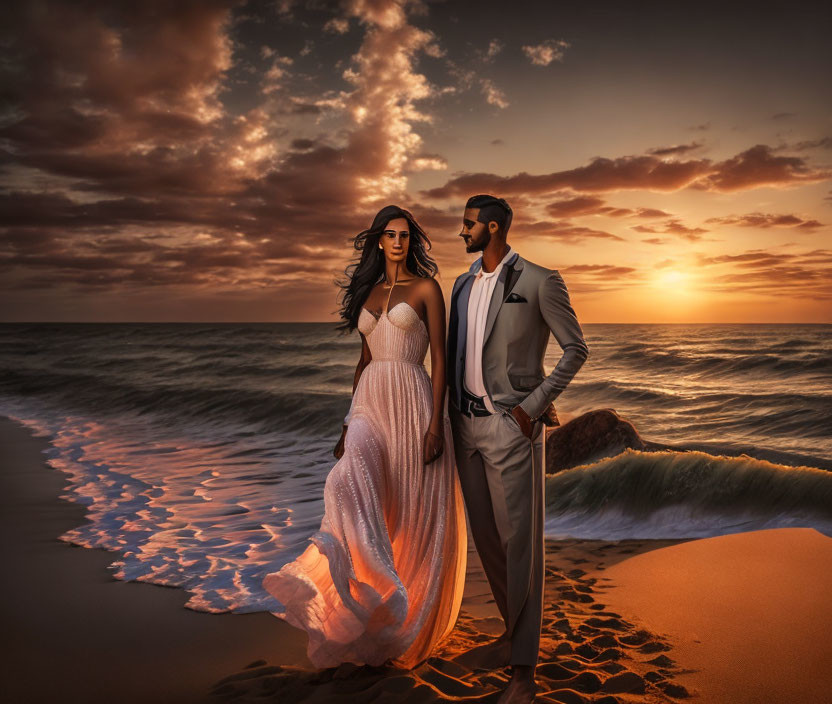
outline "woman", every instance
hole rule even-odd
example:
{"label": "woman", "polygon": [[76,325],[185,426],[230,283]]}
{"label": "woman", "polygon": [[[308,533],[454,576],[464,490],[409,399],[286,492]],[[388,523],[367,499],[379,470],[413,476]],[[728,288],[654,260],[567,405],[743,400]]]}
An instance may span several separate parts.
{"label": "woman", "polygon": [[[308,656],[316,667],[333,667],[343,662],[374,665],[389,664],[411,670],[454,628],[463,592],[467,551],[464,505],[455,466],[450,424],[444,413],[445,381],[445,308],[441,290],[434,277],[438,267],[426,252],[431,243],[410,213],[396,206],[386,206],[375,217],[371,227],[354,238],[361,260],[347,268],[341,314],[343,330],[359,329],[363,350],[355,374],[352,404],[334,455],[339,459],[326,478],[324,516],[319,531],[311,536],[311,543],[297,559],[264,578],[264,588],[287,608],[274,615],[309,633]],[[429,345],[431,352],[431,380],[422,364]]]}

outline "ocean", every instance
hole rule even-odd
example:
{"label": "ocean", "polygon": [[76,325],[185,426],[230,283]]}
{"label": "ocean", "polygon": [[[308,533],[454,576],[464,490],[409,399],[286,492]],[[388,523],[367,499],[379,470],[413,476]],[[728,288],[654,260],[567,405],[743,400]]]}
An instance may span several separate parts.
{"label": "ocean", "polygon": [[[280,611],[280,607],[260,586],[261,578],[302,552],[323,515],[323,488],[350,396],[360,345],[358,335],[342,336],[329,324],[0,324],[0,414],[15,418],[51,441],[46,461],[67,479],[62,497],[86,506],[88,520],[58,537],[71,544],[113,550],[112,574],[118,579],[176,586],[189,591],[188,608],[212,612]],[[634,424],[643,439],[672,445],[674,450],[654,453],[633,451],[547,476],[546,534],[549,539],[695,538],[773,527],[804,526],[832,534],[832,325],[583,325],[591,357],[556,403],[561,422],[597,408],[612,408]],[[545,359],[548,372],[562,352],[552,339]]]}

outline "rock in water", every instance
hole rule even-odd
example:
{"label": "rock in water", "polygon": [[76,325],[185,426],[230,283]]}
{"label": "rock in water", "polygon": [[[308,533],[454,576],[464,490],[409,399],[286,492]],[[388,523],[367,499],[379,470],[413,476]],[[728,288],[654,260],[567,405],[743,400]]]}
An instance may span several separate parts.
{"label": "rock in water", "polygon": [[612,457],[629,448],[643,451],[661,449],[665,447],[642,440],[634,426],[609,407],[588,412],[548,431],[546,443],[546,473],[551,474],[583,464],[591,463],[607,457]]}

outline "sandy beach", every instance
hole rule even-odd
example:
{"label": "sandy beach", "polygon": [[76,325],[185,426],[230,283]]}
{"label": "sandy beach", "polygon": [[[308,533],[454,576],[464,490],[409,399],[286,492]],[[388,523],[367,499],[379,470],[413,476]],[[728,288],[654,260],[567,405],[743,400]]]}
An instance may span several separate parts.
{"label": "sandy beach", "polygon": [[[474,552],[458,626],[429,660],[411,672],[348,665],[315,672],[305,657],[305,635],[267,613],[237,615],[200,613],[182,607],[188,597],[183,590],[116,580],[106,571],[114,553],[74,547],[57,539],[60,534],[84,521],[84,507],[61,499],[63,477],[44,462],[45,441],[9,419],[0,419],[0,493],[4,562],[4,620],[7,636],[0,699],[12,702],[250,702],[339,701],[366,702],[495,701],[508,679],[508,668],[489,667],[481,646],[503,630]],[[828,701],[832,690],[832,610],[827,599],[832,587],[832,540],[812,529],[785,528],[696,540],[548,541],[545,609],[538,680],[540,702],[663,702],[687,699],[709,703],[794,702],[813,704]]]}
{"label": "sandy beach", "polygon": [[214,681],[260,658],[286,664],[304,664],[305,645],[294,629],[269,614],[208,614],[182,608],[188,597],[183,590],[114,579],[106,569],[116,555],[105,550],[81,548],[58,540],[56,536],[84,521],[85,507],[59,498],[64,484],[61,473],[46,466],[42,453],[48,443],[17,423],[0,417],[0,531],[5,572],[2,601],[5,642],[0,701],[17,703],[42,702],[201,702]]}
{"label": "sandy beach", "polygon": [[606,570],[611,586],[602,598],[612,608],[665,634],[673,644],[673,658],[686,669],[675,678],[689,689],[698,689],[702,701],[747,704],[794,702],[818,704],[832,701],[832,539],[811,528],[783,528],[700,539],[637,555]]}

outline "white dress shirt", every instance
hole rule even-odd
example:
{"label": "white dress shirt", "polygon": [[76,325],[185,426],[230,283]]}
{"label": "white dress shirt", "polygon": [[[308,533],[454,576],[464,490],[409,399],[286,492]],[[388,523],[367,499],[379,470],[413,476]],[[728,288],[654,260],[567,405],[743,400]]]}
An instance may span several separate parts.
{"label": "white dress shirt", "polygon": [[484,272],[481,267],[473,281],[468,302],[467,317],[467,330],[464,379],[463,383],[468,392],[479,397],[483,397],[486,408],[492,413],[497,412],[489,398],[483,382],[482,369],[482,349],[487,315],[493,293],[501,270],[506,262],[515,252],[508,246],[508,251],[492,272]]}

